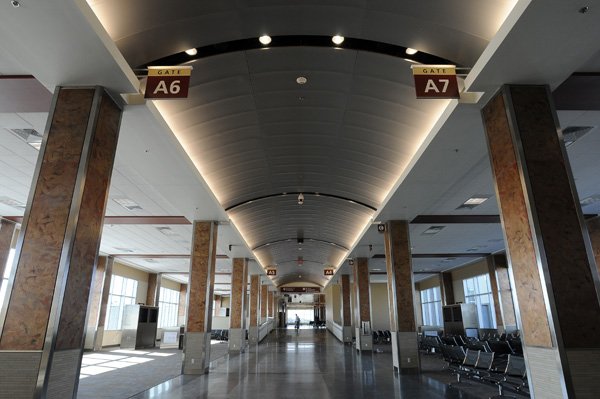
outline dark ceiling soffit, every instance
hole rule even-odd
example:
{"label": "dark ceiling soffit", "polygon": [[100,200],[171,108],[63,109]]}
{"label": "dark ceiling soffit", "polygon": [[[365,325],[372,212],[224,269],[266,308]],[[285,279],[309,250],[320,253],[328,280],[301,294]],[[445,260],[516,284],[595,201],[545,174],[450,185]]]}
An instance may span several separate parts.
{"label": "dark ceiling soffit", "polygon": [[[190,258],[190,254],[139,254],[128,253],[124,254],[110,254],[108,255],[117,258],[138,258],[159,259],[181,259]],[[216,255],[216,259],[229,259],[228,255]]]}
{"label": "dark ceiling soffit", "polygon": [[152,61],[136,68],[137,75],[145,75],[147,66],[166,66],[183,64],[195,60],[228,53],[260,49],[283,47],[313,47],[336,48],[370,52],[411,60],[420,64],[456,64],[449,60],[420,51],[413,55],[406,54],[406,47],[372,40],[346,37],[340,46],[333,44],[331,36],[315,35],[284,35],[282,36],[271,36],[272,41],[269,45],[265,46],[260,43],[257,37],[228,41],[196,48],[198,54],[191,56],[184,52],[175,53]]}
{"label": "dark ceiling soffit", "polygon": [[[432,258],[477,258],[486,257],[492,254],[488,253],[473,253],[440,253],[432,254],[434,253],[426,254],[428,253],[420,254],[412,254],[412,259],[419,258],[429,259]],[[371,257],[373,259],[385,259],[385,254],[376,254]]]}
{"label": "dark ceiling soffit", "polygon": [[557,110],[600,110],[600,73],[596,72],[580,72],[573,74],[568,78],[552,93],[554,100],[555,106]]}
{"label": "dark ceiling soffit", "polygon": [[298,242],[298,238],[289,238],[285,239],[277,240],[258,245],[251,250],[254,251],[282,243],[293,242],[297,243],[298,245],[303,244],[307,242],[314,242],[333,246],[346,251],[350,250],[346,247],[337,243],[319,239],[311,238],[302,238],[303,243]]}
{"label": "dark ceiling soffit", "polygon": [[[104,216],[104,225],[188,225],[192,224],[188,219],[183,216]],[[2,218],[18,223],[22,223],[23,217],[21,216],[3,216]]]}
{"label": "dark ceiling soffit", "polygon": [[491,223],[500,224],[500,215],[418,215],[409,223],[414,224],[465,224],[478,223],[480,224]]}
{"label": "dark ceiling soffit", "polygon": [[288,196],[297,196],[303,194],[304,197],[311,196],[319,197],[319,196],[336,199],[342,200],[351,203],[359,205],[367,208],[373,211],[377,211],[378,210],[374,207],[365,203],[341,196],[330,194],[315,192],[285,192],[283,193],[271,194],[254,198],[232,205],[225,209],[226,213],[240,207],[250,204],[254,202],[265,200],[272,198]]}

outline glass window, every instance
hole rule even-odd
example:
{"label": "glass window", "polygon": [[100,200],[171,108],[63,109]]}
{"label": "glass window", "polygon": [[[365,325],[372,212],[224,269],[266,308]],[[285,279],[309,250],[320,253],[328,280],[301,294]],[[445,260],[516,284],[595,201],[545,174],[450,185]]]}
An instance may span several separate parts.
{"label": "glass window", "polygon": [[463,280],[463,284],[465,295],[465,303],[476,303],[479,322],[479,328],[496,328],[496,324],[495,313],[490,280],[488,274],[483,274],[472,278]]}
{"label": "glass window", "polygon": [[443,326],[442,317],[441,294],[440,286],[420,291],[421,297],[421,302],[423,321],[423,325],[428,326]]}
{"label": "glass window", "polygon": [[135,280],[116,275],[112,276],[108,300],[105,327],[106,330],[120,330],[122,320],[124,305],[135,304],[136,299],[138,282]]}
{"label": "glass window", "polygon": [[5,298],[8,294],[7,295],[8,281],[12,270],[15,253],[15,249],[11,247],[9,253],[5,267],[4,275],[0,277],[1,277],[0,284],[0,308],[1,310],[4,303]]}
{"label": "glass window", "polygon": [[161,286],[159,297],[159,315],[158,326],[159,328],[166,327],[176,327],[178,323],[179,292],[178,291],[162,287]]}

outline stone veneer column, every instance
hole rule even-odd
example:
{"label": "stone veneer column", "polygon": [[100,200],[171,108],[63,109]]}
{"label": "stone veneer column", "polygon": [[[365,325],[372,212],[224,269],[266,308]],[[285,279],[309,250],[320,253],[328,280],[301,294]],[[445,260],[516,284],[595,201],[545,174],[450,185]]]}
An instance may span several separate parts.
{"label": "stone veneer column", "polygon": [[[356,328],[356,349],[363,351],[372,351],[372,340],[370,306],[370,279],[368,265],[368,258],[356,258],[353,271],[356,290],[356,305],[358,318]],[[369,327],[368,334],[362,334],[362,322],[368,322]]]}
{"label": "stone veneer column", "polygon": [[264,324],[267,320],[268,300],[268,285],[263,284],[262,286],[261,284],[260,303],[260,313],[261,319],[260,324]]}
{"label": "stone veneer column", "polygon": [[505,255],[501,254],[493,255],[493,259],[498,290],[499,300],[503,323],[505,330],[510,333],[518,329],[516,318],[511,285],[508,266],[508,262]]}
{"label": "stone veneer column", "polygon": [[88,316],[85,338],[84,349],[89,350],[93,350],[97,328],[99,320],[99,316],[101,308],[102,295],[104,286],[104,279],[107,261],[107,256],[99,256],[95,270],[91,288]]}
{"label": "stone veneer column", "polygon": [[268,315],[266,315],[270,318],[273,318],[274,303],[273,302],[274,295],[273,291],[268,291]]}
{"label": "stone veneer column", "polygon": [[188,287],[189,291],[182,374],[208,374],[210,359],[212,316],[216,254],[216,248],[218,228],[217,222],[211,221],[195,221],[193,228],[193,238]]}
{"label": "stone veneer column", "polygon": [[453,281],[451,272],[441,272],[439,276],[440,278],[440,282],[441,294],[443,305],[450,305],[455,303],[454,294]]}
{"label": "stone veneer column", "polygon": [[148,276],[148,286],[146,300],[146,306],[154,306],[158,307],[160,299],[160,290],[162,282],[162,273],[150,273]]}
{"label": "stone veneer column", "polygon": [[229,334],[229,352],[239,353],[244,351],[246,344],[246,338],[245,317],[244,310],[247,286],[248,266],[248,260],[244,258],[234,258],[233,261],[231,283],[230,325]]}
{"label": "stone veneer column", "polygon": [[600,390],[600,313],[598,275],[576,191],[548,86],[506,85],[482,110],[504,233],[521,330],[530,388],[533,396],[546,398],[581,397],[595,397]]}
{"label": "stone veneer column", "polygon": [[98,254],[104,214],[118,136],[122,107],[102,88],[57,88],[55,92],[49,116],[49,122],[40,151],[16,252],[17,266],[13,287],[6,312],[0,323],[4,325],[0,341],[0,374],[2,378],[1,398],[64,398],[76,395],[84,338],[91,281]]}
{"label": "stone veneer column", "polygon": [[343,342],[352,342],[353,335],[352,332],[352,321],[351,302],[350,298],[351,294],[350,280],[350,276],[346,274],[342,274],[340,280],[341,284],[342,314],[342,326]]}
{"label": "stone veneer column", "polygon": [[180,326],[185,325],[186,319],[186,315],[187,293],[187,284],[181,284],[180,287],[179,295],[178,316],[178,325]]}
{"label": "stone veneer column", "polygon": [[414,301],[414,288],[409,230],[409,225],[407,221],[396,221],[387,221],[384,237],[388,286],[388,298],[390,317],[390,327],[392,338],[392,354],[394,370],[402,373],[411,372],[418,372],[420,368],[418,350],[418,341],[416,329]]}
{"label": "stone veneer column", "polygon": [[102,349],[103,343],[103,337],[105,326],[106,316],[112,278],[112,273],[114,261],[114,257],[108,255],[105,266],[101,300],[97,327],[94,339],[93,350],[98,351]]}
{"label": "stone veneer column", "polygon": [[258,344],[259,340],[259,334],[260,318],[259,314],[260,310],[260,275],[251,275],[250,280],[250,297],[249,320],[249,344],[254,345]]}
{"label": "stone veneer column", "polygon": [[600,274],[600,215],[591,219],[587,220],[587,225],[592,247],[594,257],[597,269]]}
{"label": "stone veneer column", "polygon": [[13,237],[16,225],[14,222],[3,219],[0,219],[0,283],[2,279],[5,271],[5,268],[12,244],[13,240]]}
{"label": "stone veneer column", "polygon": [[496,272],[496,267],[493,254],[486,257],[486,261],[488,269],[488,273],[490,281],[490,285],[492,292],[492,297],[494,304],[494,309],[496,324],[497,329],[499,333],[505,332],[505,325],[502,316],[502,310],[497,279]]}

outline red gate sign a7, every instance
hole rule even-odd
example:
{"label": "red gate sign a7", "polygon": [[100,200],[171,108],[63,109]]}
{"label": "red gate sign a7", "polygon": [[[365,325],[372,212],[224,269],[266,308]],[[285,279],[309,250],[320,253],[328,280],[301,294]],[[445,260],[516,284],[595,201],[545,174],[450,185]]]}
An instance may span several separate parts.
{"label": "red gate sign a7", "polygon": [[456,74],[456,67],[452,65],[413,65],[412,68],[417,98],[422,99],[432,98],[439,99],[459,99],[460,96]]}
{"label": "red gate sign a7", "polygon": [[176,99],[187,98],[189,88],[192,66],[177,66],[175,67],[161,66],[159,67],[148,67],[148,75],[145,94],[145,98],[158,99]]}

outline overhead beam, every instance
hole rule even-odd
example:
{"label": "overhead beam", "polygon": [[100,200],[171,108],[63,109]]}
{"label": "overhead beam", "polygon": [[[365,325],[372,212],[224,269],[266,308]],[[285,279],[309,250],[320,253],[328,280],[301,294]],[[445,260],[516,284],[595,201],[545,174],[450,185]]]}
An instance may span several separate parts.
{"label": "overhead beam", "polygon": [[[183,216],[104,216],[104,225],[191,225],[191,222]],[[2,216],[2,218],[18,223],[22,223],[23,216]]]}

